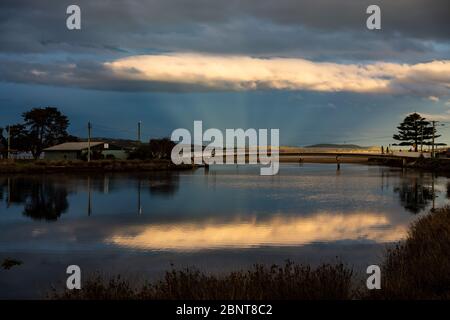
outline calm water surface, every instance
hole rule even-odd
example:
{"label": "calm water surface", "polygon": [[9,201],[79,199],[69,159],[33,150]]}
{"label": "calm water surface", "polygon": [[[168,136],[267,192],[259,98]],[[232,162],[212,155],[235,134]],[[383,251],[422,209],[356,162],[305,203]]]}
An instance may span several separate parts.
{"label": "calm water surface", "polygon": [[108,274],[125,274],[135,280],[158,277],[173,264],[178,267],[193,266],[212,272],[218,272],[247,267],[255,263],[282,263],[285,259],[314,264],[339,260],[361,269],[370,264],[378,263],[386,246],[400,240],[405,236],[410,223],[433,208],[447,204],[450,192],[449,179],[430,174],[383,167],[344,164],[338,172],[335,165],[321,164],[281,165],[279,176],[259,177],[259,168],[246,166],[220,166],[190,172],[92,175],[0,175],[0,261],[7,257],[23,260],[23,265],[7,270],[0,270],[0,298],[36,298],[44,296],[51,285],[62,286],[66,278],[65,269],[70,264],[80,265],[83,275],[98,271]]}

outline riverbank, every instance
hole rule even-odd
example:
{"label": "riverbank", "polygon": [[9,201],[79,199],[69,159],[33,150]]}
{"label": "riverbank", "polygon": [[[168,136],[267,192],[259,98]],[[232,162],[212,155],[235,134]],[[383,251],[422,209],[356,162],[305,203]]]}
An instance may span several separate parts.
{"label": "riverbank", "polygon": [[[316,156],[302,155],[302,157],[296,156],[288,156],[281,154],[279,158],[280,163],[315,163],[322,164],[320,163],[327,164],[332,163],[337,164],[336,156],[331,155],[329,156]],[[351,157],[348,156],[339,158],[339,163],[356,163],[363,164],[368,163],[368,157]]]}
{"label": "riverbank", "polygon": [[98,160],[89,162],[83,161],[65,161],[25,160],[16,160],[12,161],[4,160],[0,162],[0,174],[33,173],[68,173],[91,172],[138,172],[167,171],[191,170],[196,168],[198,166],[190,165],[175,165],[169,160]]}
{"label": "riverbank", "polygon": [[437,158],[433,159],[427,158],[419,158],[412,160],[408,160],[404,165],[402,161],[395,159],[389,159],[371,158],[368,160],[368,164],[388,166],[397,167],[401,167],[414,169],[421,170],[430,171],[438,173],[450,173],[450,159],[444,158]]}
{"label": "riverbank", "polygon": [[59,291],[55,290],[49,294],[49,299],[170,299],[193,300],[286,300],[325,300],[378,299],[450,299],[450,224],[450,208],[443,208],[422,217],[411,225],[407,238],[396,246],[386,251],[381,267],[381,290],[368,290],[365,285],[366,274],[357,275],[352,268],[342,263],[321,265],[315,268],[288,262],[283,266],[273,266],[255,265],[251,270],[241,270],[220,275],[208,274],[195,269],[173,270],[167,272],[162,280],[146,283],[139,287],[132,286],[124,277],[105,278],[98,275],[92,277],[85,282],[82,289],[71,291],[67,290]]}

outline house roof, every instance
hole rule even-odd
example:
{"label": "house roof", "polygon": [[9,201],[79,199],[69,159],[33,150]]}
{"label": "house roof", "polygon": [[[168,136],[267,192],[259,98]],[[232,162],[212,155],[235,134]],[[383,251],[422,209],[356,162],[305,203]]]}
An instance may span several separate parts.
{"label": "house roof", "polygon": [[[44,149],[44,151],[81,151],[87,149],[88,149],[88,142],[69,142],[57,145]],[[104,144],[103,142],[91,142],[89,146],[93,147]]]}

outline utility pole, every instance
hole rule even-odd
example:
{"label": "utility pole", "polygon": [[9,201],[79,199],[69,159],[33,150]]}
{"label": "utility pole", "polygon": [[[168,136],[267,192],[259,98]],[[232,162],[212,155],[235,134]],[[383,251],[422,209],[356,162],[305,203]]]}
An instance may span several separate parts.
{"label": "utility pole", "polygon": [[139,121],[138,124],[138,133],[137,138],[138,136],[138,142],[141,142],[141,121]]}
{"label": "utility pole", "polygon": [[11,127],[12,126],[8,125],[8,132],[7,149],[7,159],[9,160],[11,156]]}
{"label": "utility pole", "polygon": [[88,122],[88,153],[87,158],[89,163],[91,159],[91,129],[92,127],[90,122]]}

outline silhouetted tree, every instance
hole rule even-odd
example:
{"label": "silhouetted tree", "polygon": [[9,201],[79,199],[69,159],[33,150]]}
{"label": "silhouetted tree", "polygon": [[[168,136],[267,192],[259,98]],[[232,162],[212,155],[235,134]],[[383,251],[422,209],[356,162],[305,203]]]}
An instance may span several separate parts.
{"label": "silhouetted tree", "polygon": [[[21,124],[17,124],[9,127],[11,136],[10,137],[10,147],[12,151],[21,151],[26,152],[30,150],[30,142],[28,132],[26,129],[25,125]],[[2,156],[5,157],[7,156],[7,129],[2,130],[0,127],[0,144],[4,148],[0,147],[2,151]]]}
{"label": "silhouetted tree", "polygon": [[50,146],[61,143],[66,142],[69,136],[67,132],[69,121],[67,117],[60,112],[57,108],[51,107],[44,108],[34,108],[22,115],[25,122],[25,127],[27,131],[28,139],[30,146],[30,150],[34,158],[38,158],[44,149]]}
{"label": "silhouetted tree", "polygon": [[148,159],[170,159],[172,150],[175,145],[175,143],[168,138],[163,138],[161,139],[151,139],[149,144],[142,144],[137,148],[131,152],[130,151],[129,158],[132,159],[139,159],[143,160]]}
{"label": "silhouetted tree", "polygon": [[[428,121],[418,113],[414,113],[407,116],[403,121],[397,128],[399,133],[393,135],[393,139],[401,141],[398,145],[403,146],[414,146],[414,149],[417,153],[418,149],[418,145],[422,142],[426,145],[431,144],[433,133],[433,128],[430,122]],[[439,135],[435,135],[435,139],[441,136]]]}
{"label": "silhouetted tree", "polygon": [[0,128],[0,154],[2,158],[6,158],[7,152],[7,140],[5,136],[4,138],[3,131],[4,133],[4,128]]}

